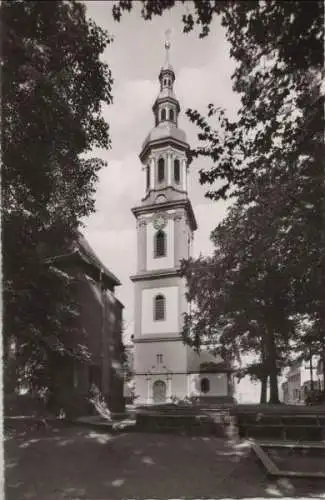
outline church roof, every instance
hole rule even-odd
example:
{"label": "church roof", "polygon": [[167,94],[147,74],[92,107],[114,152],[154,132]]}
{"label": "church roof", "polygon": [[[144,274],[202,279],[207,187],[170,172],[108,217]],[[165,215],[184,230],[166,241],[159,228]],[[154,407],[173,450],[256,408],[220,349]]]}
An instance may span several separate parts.
{"label": "church roof", "polygon": [[[186,137],[185,132],[177,127],[177,117],[180,110],[180,106],[174,91],[173,84],[175,77],[174,71],[169,61],[169,55],[170,43],[167,39],[165,42],[166,56],[165,62],[160,71],[159,78],[161,84],[159,93],[152,107],[156,120],[156,126],[149,132],[142,145],[142,152],[140,155],[140,159],[147,145],[153,142],[159,141],[163,139],[173,139],[187,146]],[[164,101],[170,102],[173,107],[172,111],[176,113],[176,118],[166,118],[166,113],[163,119],[159,114],[159,108],[166,102]],[[170,72],[172,73],[172,80],[163,78]]]}
{"label": "church roof", "polygon": [[173,88],[169,88],[165,87],[161,89],[156,99],[154,106],[155,106],[158,100],[169,98],[174,100],[178,102]]}
{"label": "church roof", "polygon": [[47,263],[57,265],[61,264],[70,266],[72,262],[77,262],[85,266],[93,277],[98,281],[102,279],[105,284],[111,289],[113,287],[121,284],[117,277],[104,265],[95,253],[85,237],[78,231],[67,252],[59,255],[48,256],[45,260]]}
{"label": "church roof", "polygon": [[103,264],[94,251],[85,237],[79,232],[78,234],[78,238],[76,242],[76,250],[78,250],[84,260],[94,266],[103,273],[103,275],[107,278],[115,285],[119,285],[121,284],[117,277]]}
{"label": "church roof", "polygon": [[184,131],[178,128],[171,122],[165,121],[166,122],[161,122],[158,126],[154,127],[147,136],[144,142],[143,141],[142,150],[150,142],[155,141],[166,138],[173,138],[177,140],[186,144],[186,135]]}

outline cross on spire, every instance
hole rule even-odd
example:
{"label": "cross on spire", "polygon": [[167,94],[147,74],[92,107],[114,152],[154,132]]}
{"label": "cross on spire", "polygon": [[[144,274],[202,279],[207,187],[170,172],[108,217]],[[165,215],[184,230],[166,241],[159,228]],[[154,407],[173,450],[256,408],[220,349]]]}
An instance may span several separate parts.
{"label": "cross on spire", "polygon": [[172,29],[167,29],[165,32],[165,42],[164,44],[166,53],[165,64],[168,65],[169,61],[169,52],[171,44],[170,40],[171,30]]}
{"label": "cross on spire", "polygon": [[168,50],[170,49],[170,41],[171,29],[167,29],[165,32],[166,37],[165,38],[165,49]]}

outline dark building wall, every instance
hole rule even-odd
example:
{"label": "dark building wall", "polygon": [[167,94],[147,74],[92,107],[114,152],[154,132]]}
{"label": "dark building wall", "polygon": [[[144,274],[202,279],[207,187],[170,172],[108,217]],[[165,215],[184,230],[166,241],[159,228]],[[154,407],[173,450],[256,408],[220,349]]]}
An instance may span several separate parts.
{"label": "dark building wall", "polygon": [[103,345],[103,384],[102,389],[109,407],[112,412],[121,412],[124,410],[123,389],[123,362],[122,355],[123,351],[122,338],[122,313],[123,307],[110,290],[103,293],[105,315],[104,316]]}
{"label": "dark building wall", "polygon": [[105,398],[109,408],[113,412],[124,412],[123,385],[122,364],[122,314],[123,306],[116,298],[113,292],[109,290],[104,290],[101,284],[90,278],[80,269],[72,269],[78,276],[78,281],[76,287],[76,297],[80,306],[79,322],[80,326],[80,334],[73,340],[87,346],[90,354],[90,361],[86,363],[69,360],[66,367],[59,375],[59,402],[70,415],[78,414],[83,415],[94,412],[93,406],[89,402],[89,392],[92,382],[96,384]]}

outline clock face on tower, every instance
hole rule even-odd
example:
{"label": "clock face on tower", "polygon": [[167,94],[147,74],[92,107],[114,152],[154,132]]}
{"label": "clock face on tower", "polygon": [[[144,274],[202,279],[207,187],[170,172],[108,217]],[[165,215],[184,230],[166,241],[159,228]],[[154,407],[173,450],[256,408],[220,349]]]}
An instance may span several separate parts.
{"label": "clock face on tower", "polygon": [[156,214],[153,221],[154,228],[157,230],[162,229],[164,228],[166,224],[166,220],[164,215],[162,214]]}

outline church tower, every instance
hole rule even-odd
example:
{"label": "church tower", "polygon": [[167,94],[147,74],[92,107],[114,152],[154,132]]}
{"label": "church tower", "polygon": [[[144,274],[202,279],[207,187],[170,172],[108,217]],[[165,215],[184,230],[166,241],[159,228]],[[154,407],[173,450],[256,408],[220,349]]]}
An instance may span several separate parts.
{"label": "church tower", "polygon": [[181,335],[184,314],[189,310],[185,295],[185,279],[180,276],[180,261],[190,257],[194,230],[198,228],[187,190],[188,180],[188,167],[187,152],[189,148],[185,134],[178,126],[180,106],[174,92],[175,73],[169,61],[170,42],[165,42],[166,60],[159,74],[160,91],[153,105],[154,126],[143,143],[140,155],[144,173],[144,195],[139,205],[132,210],[137,222],[137,273],[130,278],[134,282],[135,296],[134,366],[136,404],[153,404],[171,401],[172,396],[183,398],[191,393],[191,383],[190,366],[196,356],[192,350],[183,343]]}

